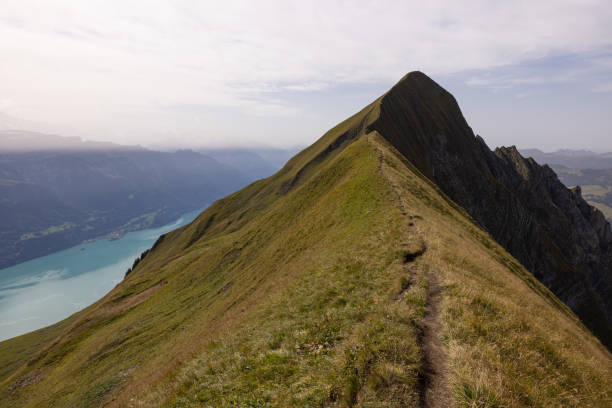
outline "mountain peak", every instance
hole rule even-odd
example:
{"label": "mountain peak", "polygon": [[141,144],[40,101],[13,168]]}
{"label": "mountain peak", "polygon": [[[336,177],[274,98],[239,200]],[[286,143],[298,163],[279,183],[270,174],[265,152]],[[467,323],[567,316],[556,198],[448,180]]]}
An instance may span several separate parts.
{"label": "mountain peak", "polygon": [[491,151],[482,138],[476,136],[465,120],[454,97],[422,72],[410,72],[381,98],[379,118],[369,127],[375,130],[426,176],[435,183],[455,202],[464,208],[472,218],[578,314],[586,324],[608,347],[612,347],[612,301],[610,295],[612,288],[612,242],[610,228],[602,214],[588,205],[583,199],[566,188],[548,166],[541,166],[532,159],[524,159],[514,146]]}
{"label": "mountain peak", "polygon": [[407,74],[380,99],[380,112],[378,120],[370,127],[377,131],[414,164],[429,177],[434,177],[430,171],[433,157],[438,152],[451,152],[469,161],[478,142],[472,130],[467,123],[454,97],[436,82],[420,71],[415,71]]}
{"label": "mountain peak", "polygon": [[397,83],[396,86],[403,83],[420,83],[427,86],[440,86],[436,82],[427,75],[421,71],[415,70],[417,71],[412,71],[403,76]]}
{"label": "mountain peak", "polygon": [[383,97],[383,102],[389,102],[394,99],[389,100],[388,96],[402,97],[413,102],[427,103],[442,102],[451,104],[449,105],[439,105],[438,108],[448,108],[450,107],[458,109],[458,105],[453,96],[436,82],[424,73],[420,71],[412,71],[400,79]]}

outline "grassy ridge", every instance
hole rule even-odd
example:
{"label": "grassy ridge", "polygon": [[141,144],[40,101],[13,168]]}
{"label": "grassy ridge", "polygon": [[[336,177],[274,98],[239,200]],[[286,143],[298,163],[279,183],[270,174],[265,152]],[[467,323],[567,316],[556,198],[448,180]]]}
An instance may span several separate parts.
{"label": "grassy ridge", "polygon": [[[419,404],[423,385],[423,349],[420,326],[430,300],[426,294],[433,278],[442,288],[439,335],[445,347],[448,367],[448,386],[457,406],[473,407],[534,406],[609,407],[611,395],[612,357],[572,314],[431,182],[422,176],[376,133],[365,134],[368,122],[377,115],[375,103],[337,127],[291,161],[280,173],[216,202],[190,225],[168,234],[122,283],[96,304],[60,325],[15,339],[22,347],[17,361],[30,360],[25,366],[8,368],[0,388],[0,406],[67,407],[98,406],[407,406]],[[7,360],[10,350],[6,342],[0,344],[0,364]],[[40,344],[51,343],[40,352]]]}
{"label": "grassy ridge", "polygon": [[[513,407],[518,406],[607,406],[612,400],[611,382],[612,360],[609,353],[579,321],[573,313],[502,248],[458,210],[448,208],[447,215],[442,202],[438,207],[419,198],[421,187],[397,162],[389,161],[391,168],[390,173],[401,187],[400,191],[409,208],[414,208],[423,218],[420,224],[428,241],[428,250],[422,260],[423,266],[438,275],[443,287],[442,315],[443,333],[440,334],[448,348],[450,362],[452,391],[459,406]],[[436,194],[431,191],[427,195],[435,200]]]}
{"label": "grassy ridge", "polygon": [[[408,403],[419,400],[415,389],[421,360],[411,319],[420,318],[412,306],[393,300],[402,289],[401,280],[407,279],[401,247],[389,244],[409,240],[401,214],[393,205],[393,197],[388,185],[379,182],[379,160],[363,139],[350,146],[316,177],[295,192],[297,200],[291,200],[292,204],[316,202],[308,211],[309,218],[292,226],[293,230],[303,231],[296,242],[300,247],[292,248],[292,240],[283,240],[283,250],[288,249],[289,261],[283,264],[283,274],[289,272],[293,278],[275,287],[277,293],[269,296],[265,306],[253,313],[237,329],[237,335],[231,333],[210,344],[200,356],[180,370],[178,375],[159,386],[156,392],[141,402],[145,405],[190,405],[223,403],[227,406],[306,406],[330,403],[348,403],[358,397],[378,399],[385,395],[392,401]],[[329,193],[314,200],[308,199],[328,178],[342,177]]]}

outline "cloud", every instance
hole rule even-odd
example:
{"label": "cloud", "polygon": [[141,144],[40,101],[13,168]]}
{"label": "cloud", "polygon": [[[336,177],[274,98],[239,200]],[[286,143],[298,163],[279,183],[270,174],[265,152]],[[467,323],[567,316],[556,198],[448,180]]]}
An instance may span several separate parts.
{"label": "cloud", "polygon": [[596,92],[607,93],[612,92],[612,82],[607,82],[609,83],[602,83],[595,86],[593,90]]}
{"label": "cloud", "polygon": [[284,90],[292,91],[305,92],[317,91],[325,89],[331,86],[327,83],[323,82],[311,82],[309,83],[303,83],[299,84],[287,85],[283,86]]}
{"label": "cloud", "polygon": [[495,91],[509,88],[547,85],[556,84],[580,84],[590,89],[594,92],[605,92],[606,84],[612,82],[612,47],[604,47],[594,52],[587,52],[579,54],[562,55],[540,58],[514,65],[498,67],[493,70],[483,69],[468,73],[464,83],[470,86],[485,87]]}
{"label": "cloud", "polygon": [[[580,55],[612,45],[612,9],[607,1],[495,2],[482,0],[465,2],[432,1],[426,3],[399,1],[372,2],[334,1],[240,1],[226,0],[222,3],[198,1],[113,1],[105,0],[37,2],[26,0],[5,0],[0,11],[0,70],[3,80],[0,86],[0,99],[13,100],[23,118],[57,125],[67,132],[88,132],[110,138],[109,127],[119,128],[128,142],[146,143],[159,128],[170,128],[180,133],[198,130],[191,124],[181,123],[182,116],[173,116],[163,109],[167,105],[233,107],[246,114],[261,115],[299,116],[303,112],[278,97],[278,93],[318,91],[339,85],[397,80],[408,71],[419,69],[433,75],[443,75],[472,70],[494,69],[558,55]],[[517,81],[530,81],[537,77],[499,79],[474,77],[471,83],[485,85],[487,81],[510,85]]]}

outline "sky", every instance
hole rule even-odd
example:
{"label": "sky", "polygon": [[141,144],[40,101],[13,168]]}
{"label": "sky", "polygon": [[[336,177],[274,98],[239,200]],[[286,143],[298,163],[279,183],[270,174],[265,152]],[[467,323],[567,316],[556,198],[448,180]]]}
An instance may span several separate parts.
{"label": "sky", "polygon": [[250,146],[289,147],[310,145],[326,131],[382,94],[408,72],[420,69],[454,94],[474,132],[484,137],[490,147],[513,144],[523,148],[537,147],[547,151],[563,148],[585,148],[596,151],[612,151],[612,5],[609,0],[497,1],[242,1],[78,0],[68,1],[1,0],[0,23],[0,129],[15,128],[164,149],[192,147]]}

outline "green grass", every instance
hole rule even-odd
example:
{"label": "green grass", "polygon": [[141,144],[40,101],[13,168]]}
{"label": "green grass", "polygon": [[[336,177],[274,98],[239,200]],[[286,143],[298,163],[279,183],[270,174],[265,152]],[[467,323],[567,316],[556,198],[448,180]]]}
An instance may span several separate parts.
{"label": "green grass", "polygon": [[35,355],[36,352],[49,344],[67,328],[76,316],[74,316],[57,324],[20,336],[0,342],[0,383],[4,380]]}
{"label": "green grass", "polygon": [[386,407],[419,405],[423,355],[418,328],[427,310],[429,278],[434,276],[443,289],[439,315],[449,371],[448,386],[458,407],[562,406],[567,407],[609,407],[612,372],[611,356],[573,314],[432,184],[375,133],[364,134],[364,129],[378,114],[375,103],[326,134],[323,138],[290,161],[281,172],[214,203],[191,224],[168,234],[115,289],[97,303],[60,324],[0,344],[0,365],[4,368],[0,392],[0,406],[63,407],[100,406],[207,406],[232,407],[339,406]]}
{"label": "green grass", "polygon": [[39,231],[30,233],[22,234],[20,238],[21,241],[44,236],[60,232],[63,232],[73,228],[77,225],[73,223],[67,222],[60,225],[50,227],[44,230]]}

